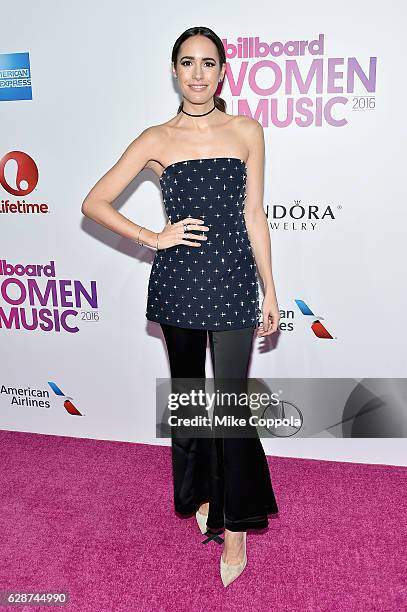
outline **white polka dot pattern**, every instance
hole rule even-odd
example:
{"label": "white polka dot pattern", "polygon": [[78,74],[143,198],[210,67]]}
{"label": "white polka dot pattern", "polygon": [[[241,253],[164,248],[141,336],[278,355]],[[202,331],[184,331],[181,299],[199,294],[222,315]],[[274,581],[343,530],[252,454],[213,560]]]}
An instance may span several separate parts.
{"label": "white polka dot pattern", "polygon": [[200,243],[200,248],[182,244],[156,251],[149,279],[146,316],[149,320],[187,328],[214,330],[218,331],[257,326],[261,315],[256,267],[243,214],[247,175],[245,163],[236,157],[194,159],[175,162],[166,168],[160,178],[163,200],[167,215],[172,223],[188,217],[202,218],[210,230],[204,232],[208,239]]}

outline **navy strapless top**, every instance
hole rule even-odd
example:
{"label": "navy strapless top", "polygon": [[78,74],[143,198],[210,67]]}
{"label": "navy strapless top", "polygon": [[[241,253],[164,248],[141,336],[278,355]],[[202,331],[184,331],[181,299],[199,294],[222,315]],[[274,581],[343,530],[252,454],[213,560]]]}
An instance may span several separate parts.
{"label": "navy strapless top", "polygon": [[261,315],[256,267],[243,213],[246,190],[246,165],[241,159],[230,157],[217,157],[186,160],[173,163],[166,168],[160,178],[160,182],[166,214],[172,223],[188,217],[202,218],[209,231],[201,232],[190,229],[190,233],[204,233],[208,240],[200,242],[200,248],[182,244],[156,251],[149,278],[146,317],[150,320],[180,327],[219,331],[258,326]]}

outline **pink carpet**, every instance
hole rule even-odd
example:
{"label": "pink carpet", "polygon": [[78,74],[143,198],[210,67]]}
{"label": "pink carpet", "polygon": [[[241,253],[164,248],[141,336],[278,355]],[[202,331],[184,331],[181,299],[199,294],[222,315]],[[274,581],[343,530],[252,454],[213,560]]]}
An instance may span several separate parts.
{"label": "pink carpet", "polygon": [[0,610],[60,610],[87,612],[121,611],[182,612],[209,611],[275,612],[398,611],[406,609],[406,468],[269,457],[270,470],[280,512],[261,533],[247,532],[248,565],[236,582],[224,589],[219,574],[219,562],[222,546],[212,541],[204,545],[194,518],[182,519],[173,512],[170,448],[166,447],[2,431],[0,435],[1,495],[1,567],[0,590],[64,590],[69,592],[70,603],[65,606],[3,606]]}

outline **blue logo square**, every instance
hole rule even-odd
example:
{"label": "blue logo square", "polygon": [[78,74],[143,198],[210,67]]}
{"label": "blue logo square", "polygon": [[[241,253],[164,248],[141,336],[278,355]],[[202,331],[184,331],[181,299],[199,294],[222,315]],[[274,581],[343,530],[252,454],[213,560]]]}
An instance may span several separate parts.
{"label": "blue logo square", "polygon": [[29,52],[0,54],[0,101],[21,100],[32,100],[31,75],[29,57]]}

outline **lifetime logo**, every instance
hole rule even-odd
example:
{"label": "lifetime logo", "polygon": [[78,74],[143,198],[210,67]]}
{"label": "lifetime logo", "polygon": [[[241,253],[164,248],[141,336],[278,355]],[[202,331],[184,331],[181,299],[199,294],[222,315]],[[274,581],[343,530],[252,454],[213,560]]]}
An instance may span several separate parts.
{"label": "lifetime logo", "polygon": [[[23,151],[12,151],[5,154],[0,160],[0,183],[4,190],[15,196],[26,196],[37,187],[39,176],[38,168],[33,158]],[[2,199],[0,202],[0,213],[7,214],[13,214],[18,213],[22,214],[43,213],[49,213],[49,206],[45,203],[32,203],[21,200],[12,201]]]}
{"label": "lifetime logo", "polygon": [[295,301],[300,310],[303,315],[308,316],[315,318],[315,319],[311,325],[312,332],[319,338],[328,339],[333,339],[333,337],[321,322],[322,316],[315,315],[311,309],[303,300],[299,299],[295,299]]}
{"label": "lifetime logo", "polygon": [[[36,163],[28,154],[21,151],[11,151],[2,157],[0,161],[0,182],[3,188],[9,193],[16,196],[22,196],[31,193],[35,188],[38,182],[39,173]],[[12,166],[7,173],[13,179],[13,184],[9,183],[6,177],[6,165]],[[11,164],[7,163],[12,160]]]}

